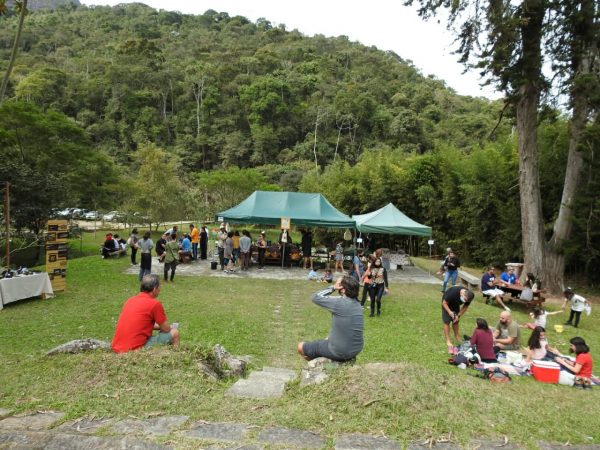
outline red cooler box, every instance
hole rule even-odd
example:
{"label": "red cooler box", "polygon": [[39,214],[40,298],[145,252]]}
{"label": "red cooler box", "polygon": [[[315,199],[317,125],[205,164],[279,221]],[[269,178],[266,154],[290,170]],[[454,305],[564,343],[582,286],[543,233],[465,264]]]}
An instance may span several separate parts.
{"label": "red cooler box", "polygon": [[534,378],[538,381],[546,383],[552,383],[556,384],[559,380],[560,370],[560,365],[557,363],[549,361],[533,360],[531,368],[532,373]]}

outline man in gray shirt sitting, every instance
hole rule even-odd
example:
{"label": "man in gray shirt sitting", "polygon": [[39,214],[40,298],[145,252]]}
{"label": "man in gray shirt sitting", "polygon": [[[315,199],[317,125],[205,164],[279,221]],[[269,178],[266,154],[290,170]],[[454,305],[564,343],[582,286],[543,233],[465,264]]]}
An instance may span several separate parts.
{"label": "man in gray shirt sitting", "polygon": [[[309,360],[322,357],[337,361],[347,361],[352,359],[363,350],[363,331],[364,319],[363,310],[358,300],[359,282],[351,276],[345,276],[338,279],[334,286],[320,291],[313,295],[312,299],[314,303],[332,312],[332,326],[327,339],[308,342],[300,342],[297,348],[298,352],[304,359]],[[336,289],[342,296],[330,296]]]}

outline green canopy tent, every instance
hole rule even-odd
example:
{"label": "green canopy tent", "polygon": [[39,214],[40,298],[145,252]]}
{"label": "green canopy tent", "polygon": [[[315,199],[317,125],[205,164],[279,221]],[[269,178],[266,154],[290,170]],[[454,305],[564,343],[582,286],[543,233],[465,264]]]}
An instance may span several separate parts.
{"label": "green canopy tent", "polygon": [[402,235],[431,236],[432,232],[432,228],[418,223],[408,217],[399,210],[391,203],[380,209],[367,214],[351,216],[356,222],[356,229],[362,233],[398,234]]}
{"label": "green canopy tent", "polygon": [[217,213],[217,217],[227,222],[253,224],[251,223],[262,224],[279,225],[282,217],[290,218],[292,225],[338,228],[355,228],[355,221],[333,207],[325,197],[317,193],[279,192],[267,191],[256,191],[236,206],[225,211]]}

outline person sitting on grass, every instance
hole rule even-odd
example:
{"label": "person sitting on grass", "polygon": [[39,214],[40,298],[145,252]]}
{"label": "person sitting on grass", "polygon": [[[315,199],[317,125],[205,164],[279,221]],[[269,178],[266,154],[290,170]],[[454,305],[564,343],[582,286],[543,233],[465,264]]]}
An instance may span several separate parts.
{"label": "person sitting on grass", "polygon": [[539,306],[535,306],[529,314],[530,317],[533,321],[533,323],[527,323],[520,326],[523,328],[528,328],[532,330],[539,326],[540,327],[546,328],[547,322],[547,316],[551,315],[560,314],[564,311],[561,310],[552,312],[548,312]]}
{"label": "person sitting on grass", "polygon": [[333,281],[333,274],[331,270],[330,269],[326,269],[323,276],[321,277],[319,281],[321,282],[325,282],[330,283]]}
{"label": "person sitting on grass", "polygon": [[[298,342],[297,350],[301,357],[309,361],[319,357],[324,357],[336,361],[344,362],[355,358],[362,350],[364,345],[363,336],[363,329],[364,325],[363,310],[357,298],[360,283],[353,277],[347,275],[339,278],[333,286],[313,294],[312,301],[330,311],[332,315],[332,324],[329,336],[325,339],[308,342]],[[341,296],[330,295],[337,290]]]}
{"label": "person sitting on grass", "polygon": [[111,233],[108,233],[104,242],[102,248],[102,256],[103,258],[107,258],[111,254],[117,251],[116,242],[113,238]]}
{"label": "person sitting on grass", "polygon": [[[115,333],[111,346],[114,352],[122,353],[159,344],[170,344],[177,347],[180,339],[178,328],[169,324],[162,304],[156,299],[160,292],[160,280],[157,275],[151,274],[143,277],[140,287],[140,293],[126,301],[117,322]],[[153,330],[157,330],[159,334],[153,335]]]}
{"label": "person sitting on grass", "polygon": [[525,362],[530,363],[534,360],[544,360],[553,361],[560,352],[557,349],[550,347],[546,339],[545,328],[541,326],[537,326],[533,331],[528,341],[528,353]]}
{"label": "person sitting on grass", "polygon": [[307,278],[311,281],[316,281],[320,278],[318,276],[317,269],[315,268],[311,268],[311,270],[310,270]]}
{"label": "person sitting on grass", "polygon": [[495,353],[499,353],[502,350],[518,350],[520,345],[520,329],[517,322],[513,321],[510,311],[504,311],[500,313],[500,318],[496,326],[494,333],[494,346]]}
{"label": "person sitting on grass", "polygon": [[593,361],[590,354],[590,350],[582,337],[575,337],[570,340],[570,352],[576,354],[575,362],[561,357],[556,357],[555,361],[572,373],[576,375],[574,387],[583,388],[591,388],[591,380],[593,365]]}
{"label": "person sitting on grass", "polygon": [[496,354],[494,353],[493,344],[494,339],[493,334],[486,320],[482,318],[476,318],[476,327],[470,339],[471,345],[476,346],[477,351],[483,363],[496,363],[497,361]]}

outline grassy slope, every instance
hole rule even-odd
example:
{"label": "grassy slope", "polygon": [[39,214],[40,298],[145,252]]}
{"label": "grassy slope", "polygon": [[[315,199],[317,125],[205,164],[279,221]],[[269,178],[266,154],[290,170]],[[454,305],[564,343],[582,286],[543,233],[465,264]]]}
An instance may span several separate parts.
{"label": "grassy slope", "polygon": [[[164,286],[160,297],[171,321],[180,321],[184,346],[177,350],[160,349],[117,355],[106,353],[44,357],[46,350],[72,339],[90,337],[110,340],[123,301],[137,291],[137,277],[123,274],[127,259],[104,261],[97,256],[70,261],[68,291],[49,301],[32,300],[10,305],[0,313],[0,352],[4,362],[0,369],[0,406],[18,411],[53,409],[67,412],[70,418],[85,414],[144,417],[151,413],[186,414],[195,419],[297,427],[330,435],[346,432],[381,433],[405,441],[450,433],[463,443],[475,436],[505,436],[531,446],[538,440],[565,442],[599,442],[600,422],[597,412],[599,389],[584,393],[567,387],[540,384],[529,378],[518,378],[509,386],[495,386],[447,364],[440,323],[439,286],[392,284],[390,296],[384,298],[383,317],[366,320],[366,347],[356,366],[338,371],[325,384],[304,389],[293,383],[283,399],[268,401],[232,399],[222,396],[229,383],[211,384],[199,377],[195,360],[213,344],[220,343],[233,353],[254,355],[254,368],[275,364],[298,369],[304,365],[295,353],[295,343],[301,339],[313,339],[326,335],[330,320],[327,314],[311,303],[308,296],[318,287],[309,282],[178,277],[175,283]],[[470,333],[478,316],[494,324],[500,310],[482,303],[479,296],[463,322],[463,332]],[[589,342],[593,354],[600,346],[600,329],[597,314],[582,318],[582,328],[577,332]],[[549,330],[549,342],[566,351],[571,329],[561,335]],[[550,317],[549,324],[563,322],[563,315]],[[523,309],[515,312],[516,321],[525,321]],[[389,363],[376,366],[365,365],[374,362]]]}

